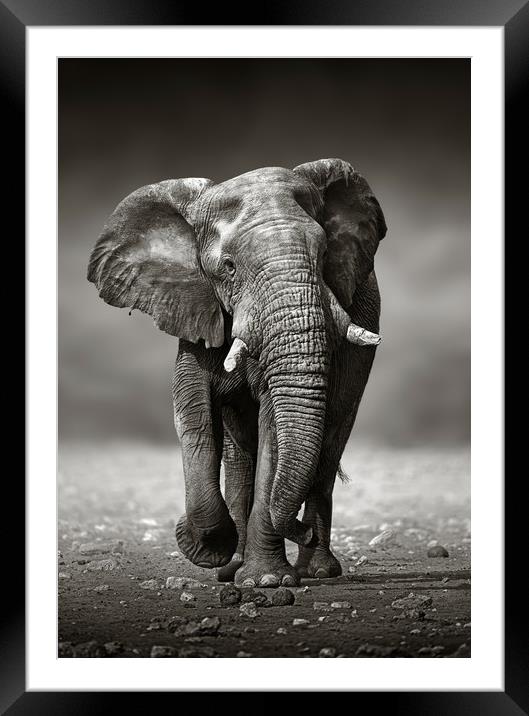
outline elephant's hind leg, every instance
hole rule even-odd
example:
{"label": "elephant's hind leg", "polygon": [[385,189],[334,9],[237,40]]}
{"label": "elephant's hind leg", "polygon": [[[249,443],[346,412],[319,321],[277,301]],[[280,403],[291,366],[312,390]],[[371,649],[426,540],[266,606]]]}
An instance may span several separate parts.
{"label": "elephant's hind leg", "polygon": [[328,475],[324,483],[315,484],[305,503],[303,522],[312,526],[316,535],[318,544],[315,548],[299,547],[298,558],[295,565],[297,573],[302,577],[326,578],[340,576],[342,572],[341,566],[330,547],[330,535],[332,516],[332,491],[334,484],[334,477]]}
{"label": "elephant's hind leg", "polygon": [[[341,458],[355,421],[360,402],[369,374],[374,356],[374,349],[344,344],[334,359],[329,379],[327,422],[318,466],[313,487],[306,501],[303,522],[313,526],[318,545],[314,548],[300,547],[296,566],[299,575],[321,578],[339,576],[342,572],[340,563],[332,552],[330,545],[332,514],[332,493]],[[371,330],[378,330],[378,322],[370,322],[362,315],[351,314],[364,325],[368,325]]]}
{"label": "elephant's hind leg", "polygon": [[332,515],[332,495],[341,456],[346,444],[354,421],[356,411],[337,430],[333,431],[328,429],[324,439],[317,472],[313,487],[306,500],[303,518],[303,522],[313,527],[317,540],[317,544],[315,548],[300,547],[295,567],[299,575],[303,577],[326,578],[340,576],[342,572],[341,565],[333,553],[330,546]]}
{"label": "elephant's hind leg", "polygon": [[[225,478],[225,498],[228,509],[237,529],[238,541],[235,553],[229,563],[218,570],[217,577],[220,582],[233,582],[236,571],[242,566],[246,542],[247,524],[252,506],[254,488],[256,455],[251,442],[256,443],[257,424],[250,416],[241,416],[230,407],[225,407],[223,411],[224,425],[224,442],[223,459]],[[243,432],[250,440],[240,439]],[[252,431],[256,435],[252,441]],[[245,424],[244,417],[249,421]]]}

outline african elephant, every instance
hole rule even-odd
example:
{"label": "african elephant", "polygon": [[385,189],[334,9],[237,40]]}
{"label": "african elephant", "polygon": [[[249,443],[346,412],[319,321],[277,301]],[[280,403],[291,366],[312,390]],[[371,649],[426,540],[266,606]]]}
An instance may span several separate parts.
{"label": "african elephant", "polygon": [[[220,567],[217,578],[242,584],[270,586],[299,584],[300,576],[325,577],[340,575],[342,568],[330,548],[332,493],[340,459],[353,425],[379,340],[380,299],[374,269],[374,255],[387,230],[383,213],[367,182],[348,162],[338,159],[322,159],[291,168],[265,167],[219,183],[197,178],[169,180],[139,188],[123,200],[111,216],[91,255],[87,276],[108,304],[148,312],[160,329],[180,339],[173,381],[174,421],[182,448],[186,495],[185,513],[176,526],[177,543],[190,562],[208,568]],[[285,538],[300,545],[295,567],[286,560]],[[225,470],[225,492],[220,487],[221,461]],[[304,503],[303,518],[296,516]]]}

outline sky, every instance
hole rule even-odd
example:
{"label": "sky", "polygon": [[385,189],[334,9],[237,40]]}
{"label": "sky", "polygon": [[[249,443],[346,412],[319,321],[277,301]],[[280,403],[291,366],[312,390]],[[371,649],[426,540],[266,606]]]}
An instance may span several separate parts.
{"label": "sky", "polygon": [[120,200],[139,186],[169,178],[205,177],[219,182],[263,165],[291,167],[320,158],[338,157],[349,161],[366,178],[383,208],[389,230],[376,255],[375,266],[382,296],[381,343],[353,432],[360,439],[394,445],[465,444],[470,437],[470,60],[459,59],[59,59],[59,221],[58,244],[59,289],[59,436],[61,440],[122,440],[175,442],[170,387],[178,341],[155,328],[150,317],[105,305],[85,276],[89,255],[106,220]]}

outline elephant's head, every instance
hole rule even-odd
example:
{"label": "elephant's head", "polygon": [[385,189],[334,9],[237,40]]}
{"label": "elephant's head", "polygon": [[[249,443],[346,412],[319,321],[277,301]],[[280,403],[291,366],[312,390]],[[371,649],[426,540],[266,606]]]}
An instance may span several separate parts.
{"label": "elephant's head", "polygon": [[233,345],[225,364],[229,371],[243,350],[259,361],[270,391],[277,436],[277,468],[270,501],[271,519],[279,534],[301,544],[310,543],[312,531],[295,518],[307,494],[318,460],[324,425],[327,378],[330,350],[343,337],[363,345],[378,342],[378,337],[352,324],[345,310],[352,304],[355,291],[370,275],[377,246],[387,231],[383,214],[366,181],[346,162],[335,158],[302,164],[294,169],[261,168],[217,185],[206,179],[168,180],[138,189],[122,201],[111,216],[91,256],[88,275],[106,302],[114,306],[135,308],[151,315],[159,329],[192,342],[204,341],[206,349]]}

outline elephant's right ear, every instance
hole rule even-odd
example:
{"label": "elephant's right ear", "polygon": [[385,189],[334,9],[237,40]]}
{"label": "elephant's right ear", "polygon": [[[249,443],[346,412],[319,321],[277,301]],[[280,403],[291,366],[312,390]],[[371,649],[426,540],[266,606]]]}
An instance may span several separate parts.
{"label": "elephant's right ear", "polygon": [[101,297],[110,305],[140,310],[152,316],[157,327],[170,334],[194,342],[203,338],[208,346],[221,346],[224,341],[224,324],[222,311],[211,286],[201,270],[195,233],[188,220],[193,202],[212,182],[206,179],[180,179],[165,181],[138,189],[123,200],[114,211],[104,229],[91,255],[88,270],[88,280],[95,284]]}

